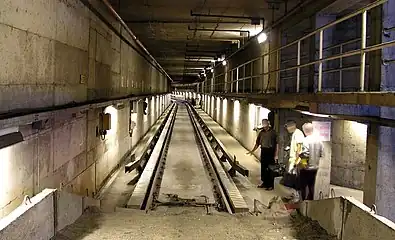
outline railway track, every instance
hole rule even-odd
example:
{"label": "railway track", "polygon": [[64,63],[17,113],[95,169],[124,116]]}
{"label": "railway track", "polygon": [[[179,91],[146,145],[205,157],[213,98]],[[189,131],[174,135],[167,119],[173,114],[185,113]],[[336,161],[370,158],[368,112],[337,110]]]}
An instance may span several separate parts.
{"label": "railway track", "polygon": [[127,204],[127,208],[137,208],[143,210],[153,210],[159,206],[196,206],[205,207],[208,214],[211,213],[213,208],[219,211],[224,211],[230,213],[244,212],[248,211],[248,207],[230,176],[223,166],[221,160],[217,157],[216,150],[212,148],[208,140],[192,106],[185,102],[177,102],[170,115],[154,147],[145,167]]}

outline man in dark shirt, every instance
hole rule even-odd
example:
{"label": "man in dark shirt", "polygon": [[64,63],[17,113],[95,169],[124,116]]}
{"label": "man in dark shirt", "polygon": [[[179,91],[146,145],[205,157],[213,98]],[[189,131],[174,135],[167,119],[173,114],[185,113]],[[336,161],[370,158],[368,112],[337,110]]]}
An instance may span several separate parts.
{"label": "man in dark shirt", "polygon": [[270,123],[267,119],[262,119],[262,129],[259,134],[256,140],[255,145],[251,152],[246,153],[251,155],[261,146],[261,177],[262,183],[257,187],[261,188],[265,188],[269,190],[273,189],[273,180],[270,173],[269,169],[269,165],[274,164],[278,157],[278,138],[276,132],[271,128]]}

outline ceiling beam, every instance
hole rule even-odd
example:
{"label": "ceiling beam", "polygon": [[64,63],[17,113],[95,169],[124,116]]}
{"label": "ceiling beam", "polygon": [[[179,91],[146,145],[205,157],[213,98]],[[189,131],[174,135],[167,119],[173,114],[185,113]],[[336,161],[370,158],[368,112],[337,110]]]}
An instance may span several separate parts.
{"label": "ceiling beam", "polygon": [[204,57],[200,58],[192,58],[178,57],[180,58],[175,57],[172,57],[168,58],[157,58],[158,61],[177,61],[194,62],[212,62],[212,60],[215,60],[214,57],[208,58]]}
{"label": "ceiling beam", "polygon": [[223,32],[233,32],[248,33],[249,35],[250,31],[246,30],[234,29],[214,29],[198,28],[192,28],[189,26],[188,25],[188,30],[193,31],[211,31],[216,32],[214,31]]}
{"label": "ceiling beam", "polygon": [[191,9],[191,16],[201,17],[222,18],[240,19],[248,19],[252,21],[256,21],[259,20],[259,25],[261,20],[265,20],[264,19],[263,17],[258,17],[244,16],[226,15],[207,14],[199,13],[194,13]]}
{"label": "ceiling beam", "polygon": [[170,75],[179,76],[187,75],[190,76],[194,76],[198,77],[199,75],[199,73],[197,72],[169,72]]}
{"label": "ceiling beam", "polygon": [[192,71],[198,70],[203,71],[204,69],[204,67],[188,66],[169,66],[165,68],[169,71],[174,70],[194,70]]}
{"label": "ceiling beam", "polygon": [[216,56],[216,54],[196,54],[194,53],[190,54],[186,53],[185,56],[188,57],[210,57],[215,58]]}
{"label": "ceiling beam", "polygon": [[124,21],[128,24],[147,24],[151,23],[158,24],[195,24],[193,23],[202,24],[219,24],[217,23],[226,24],[250,24],[250,22],[242,21],[225,21],[201,20],[196,20],[192,19],[188,20],[187,19],[181,20],[151,20],[146,19],[142,20],[132,20]]}

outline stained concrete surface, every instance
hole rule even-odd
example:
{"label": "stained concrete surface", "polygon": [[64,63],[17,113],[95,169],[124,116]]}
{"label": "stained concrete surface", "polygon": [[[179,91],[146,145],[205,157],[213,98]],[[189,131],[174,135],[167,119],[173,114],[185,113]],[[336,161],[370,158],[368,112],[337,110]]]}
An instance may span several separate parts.
{"label": "stained concrete surface", "polygon": [[0,221],[0,240],[33,239],[49,239],[55,234],[56,230],[54,227],[54,214],[56,210],[54,209],[55,203],[54,195],[55,190],[51,189],[45,189],[44,191],[38,194],[31,199],[21,205],[13,212],[5,218]]}
{"label": "stained concrete surface", "polygon": [[363,202],[363,195],[364,195],[362,190],[353,189],[339,186],[333,185],[331,185],[331,189],[333,189],[335,194],[335,197],[345,196],[346,197],[352,197],[361,202]]}
{"label": "stained concrete surface", "polygon": [[[309,221],[299,216],[291,215],[282,207],[273,206],[271,210],[258,206],[262,214],[255,216],[248,213],[241,215],[231,215],[224,213],[219,213],[213,210],[211,215],[206,215],[206,208],[182,207],[168,207],[160,206],[147,214],[143,211],[130,209],[119,208],[115,206],[122,206],[122,200],[129,194],[130,188],[125,183],[134,177],[120,172],[103,194],[102,209],[85,213],[77,222],[58,233],[54,240],[64,240],[72,239],[76,240],[107,239],[117,240],[122,239],[236,239],[270,239],[274,240],[293,239],[304,239],[308,240],[317,239],[336,239],[330,237],[315,223]],[[265,195],[263,199],[269,199],[268,194],[273,194],[260,189],[256,189],[255,183],[251,183],[249,179],[244,178],[245,184],[251,184],[248,188],[243,190],[251,199],[258,198],[260,194]],[[253,160],[249,163],[256,166],[250,169],[256,178],[255,182],[259,182],[259,163]],[[171,137],[175,138],[176,130]],[[240,154],[244,154],[244,150],[240,150]],[[189,136],[190,132],[184,133]]]}
{"label": "stained concrete surface", "polygon": [[[134,95],[163,92],[167,91],[167,79],[126,43],[119,38],[104,22],[78,0],[41,0],[27,1],[1,0],[0,5],[0,64],[2,68],[0,75],[0,112],[27,110],[90,100]],[[101,108],[81,112],[77,110],[66,110],[60,113],[49,114],[43,129],[33,131],[29,129],[24,135],[25,141],[0,150],[0,155],[7,160],[0,163],[0,189],[6,189],[0,195],[0,218],[8,214],[19,205],[25,195],[33,195],[48,187],[53,188],[63,187],[75,193],[93,196],[111,171],[129,150],[144,134],[169,102],[168,98],[160,104],[157,97],[149,105],[152,110],[144,120],[141,106],[136,109],[138,117],[137,124],[133,137],[128,134],[129,111],[127,107],[115,111],[111,122],[117,126],[112,126],[112,134],[107,135],[106,140],[101,140],[96,134]],[[115,29],[120,29],[113,17],[103,8],[102,1],[89,0],[103,15],[105,19],[114,24]],[[18,126],[20,119],[8,120],[10,125]],[[144,82],[144,89],[140,88]]]}
{"label": "stained concrete surface", "polygon": [[263,216],[257,216],[245,215],[233,216],[226,214],[222,214],[206,215],[204,210],[197,208],[166,208],[159,211],[151,212],[147,214],[140,210],[123,209],[113,213],[87,212],[74,224],[60,232],[54,239],[59,240],[72,239],[76,240],[111,239],[115,240],[128,239],[208,239],[225,239],[229,240],[250,239],[280,240],[289,239],[300,240],[304,239],[309,240],[320,239],[325,240],[336,239],[328,236],[319,226],[297,215],[291,216],[280,216],[268,218]]}
{"label": "stained concrete surface", "polygon": [[165,164],[165,168],[162,179],[158,200],[161,202],[169,202],[168,194],[175,195],[183,199],[194,199],[204,203],[206,200],[200,196],[208,197],[208,203],[214,203],[213,187],[205,170],[195,138],[194,130],[188,113],[185,105],[180,104],[177,113],[170,142]]}
{"label": "stained concrete surface", "polygon": [[367,131],[367,125],[351,121],[339,120],[334,120],[332,123],[332,137],[331,141],[332,145],[331,183],[337,185],[362,190],[364,182],[365,170],[366,149]]}

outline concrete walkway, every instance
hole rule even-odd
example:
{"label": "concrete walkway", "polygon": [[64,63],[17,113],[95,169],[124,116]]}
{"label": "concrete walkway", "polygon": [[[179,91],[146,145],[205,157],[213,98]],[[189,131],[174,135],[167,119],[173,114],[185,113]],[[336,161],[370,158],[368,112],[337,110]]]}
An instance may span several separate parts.
{"label": "concrete walkway", "polygon": [[201,196],[207,197],[208,203],[214,204],[215,202],[212,184],[205,170],[195,138],[194,131],[190,118],[185,105],[180,104],[177,113],[170,142],[165,164],[165,168],[162,179],[158,200],[161,202],[170,202],[168,195],[176,195],[180,198],[185,199],[193,199],[204,204],[206,199]]}
{"label": "concrete walkway", "polygon": [[117,212],[110,213],[90,212],[85,213],[77,222],[58,233],[54,240],[95,240],[99,239],[108,240],[130,240],[134,239],[143,240],[161,239],[166,240],[178,239],[183,240],[197,240],[201,239],[210,240],[238,240],[242,239],[251,240],[293,240],[310,240],[314,239],[327,240],[333,240],[337,238],[328,236],[317,224],[309,221],[299,216],[290,217],[287,215],[271,217],[246,215],[244,216],[233,216],[226,214],[220,214],[206,215],[203,208],[163,208],[147,214],[143,211],[127,209],[117,209]]}
{"label": "concrete walkway", "polygon": [[253,209],[253,205],[254,199],[256,199],[268,207],[269,202],[272,198],[276,196],[273,191],[267,191],[256,187],[261,183],[260,178],[260,163],[258,159],[254,156],[246,155],[247,150],[234,138],[223,128],[217,123],[207,114],[201,109],[196,109],[204,121],[214,134],[223,144],[231,154],[236,156],[237,160],[245,167],[250,171],[250,175],[248,178],[243,176],[239,174],[233,179],[240,191],[248,205],[250,209]]}

